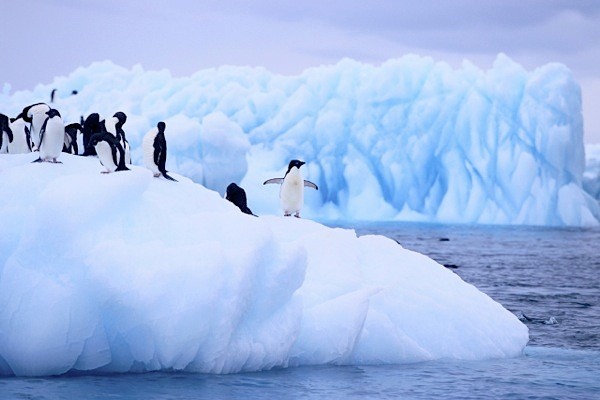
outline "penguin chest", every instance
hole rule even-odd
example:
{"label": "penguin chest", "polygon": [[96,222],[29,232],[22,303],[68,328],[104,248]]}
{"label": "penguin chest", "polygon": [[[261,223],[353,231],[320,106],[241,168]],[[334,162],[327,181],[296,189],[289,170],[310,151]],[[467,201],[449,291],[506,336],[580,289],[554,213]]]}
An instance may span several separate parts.
{"label": "penguin chest", "polygon": [[117,168],[117,164],[113,158],[111,147],[106,141],[101,141],[96,144],[95,149],[101,164],[110,172],[114,172]]}
{"label": "penguin chest", "polygon": [[41,160],[46,160],[58,158],[62,151],[65,137],[64,126],[61,118],[50,118],[47,122],[43,138],[39,148],[40,156]]}
{"label": "penguin chest", "polygon": [[13,133],[13,142],[8,145],[8,152],[13,154],[28,153],[30,152],[29,147],[27,143],[27,135],[25,130],[26,124],[19,119],[19,122],[15,122],[10,125],[11,129]]}
{"label": "penguin chest", "polygon": [[283,211],[290,212],[300,211],[303,205],[304,184],[302,178],[297,170],[295,171],[290,171],[282,183],[280,191],[280,204]]}
{"label": "penguin chest", "polygon": [[144,163],[148,169],[150,169],[154,174],[159,173],[159,169],[157,165],[154,160],[154,141],[157,134],[149,133],[144,137],[142,145]]}

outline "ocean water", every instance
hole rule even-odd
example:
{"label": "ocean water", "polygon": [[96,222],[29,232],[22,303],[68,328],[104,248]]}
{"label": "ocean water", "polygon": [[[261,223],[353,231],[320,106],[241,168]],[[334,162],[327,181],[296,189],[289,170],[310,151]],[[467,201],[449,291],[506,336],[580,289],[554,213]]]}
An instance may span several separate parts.
{"label": "ocean water", "polygon": [[467,399],[495,398],[518,399],[600,399],[600,251],[600,229],[436,225],[403,223],[367,223],[352,226],[360,234],[383,234],[397,241],[404,247],[424,253],[443,264],[515,313],[530,328],[530,341],[522,356],[508,359],[480,361],[462,361],[444,360],[398,365],[374,366],[324,366],[282,369],[253,373],[218,375],[182,373],[161,373],[49,377],[45,378],[0,378],[0,399],[230,399],[245,398],[268,399],[363,399],[422,398]]}

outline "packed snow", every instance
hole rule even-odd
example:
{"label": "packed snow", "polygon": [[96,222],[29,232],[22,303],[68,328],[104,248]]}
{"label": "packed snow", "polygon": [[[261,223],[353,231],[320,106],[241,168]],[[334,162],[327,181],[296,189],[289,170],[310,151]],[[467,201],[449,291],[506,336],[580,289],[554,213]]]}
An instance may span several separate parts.
{"label": "packed snow", "polygon": [[528,329],[511,312],[431,259],[382,236],[357,236],[353,230],[329,228],[311,220],[269,215],[257,217],[245,214],[218,193],[175,173],[178,183],[154,177],[151,171],[138,165],[127,171],[104,174],[98,158],[61,154],[62,164],[32,163],[37,154],[0,154],[0,322],[0,375],[37,376],[83,371],[88,373],[169,370],[227,373],[303,365],[403,363],[443,358],[476,359],[518,356],[528,341]]}
{"label": "packed snow", "polygon": [[109,118],[116,111],[124,111],[128,117],[124,128],[132,148],[133,162],[142,166],[141,142],[144,134],[160,120],[167,122],[168,168],[222,194],[230,181],[240,184],[248,193],[248,205],[256,214],[272,214],[278,212],[277,187],[262,187],[263,180],[282,174],[290,158],[306,161],[303,174],[318,185],[320,190],[307,192],[304,216],[322,220],[403,220],[441,222],[588,226],[599,224],[600,210],[598,203],[582,187],[585,161],[580,87],[564,64],[548,64],[529,72],[502,53],[489,70],[482,70],[466,61],[459,70],[425,57],[409,55],[375,66],[346,59],[335,65],[308,69],[298,76],[280,76],[261,68],[225,67],[200,71],[189,77],[173,78],[168,71],[145,71],[142,67],[122,68],[108,61],[90,65],[29,91],[12,92],[6,83],[0,95],[0,111],[14,117],[26,104],[49,100],[52,89],[57,88],[54,105],[69,124],[95,111]]}

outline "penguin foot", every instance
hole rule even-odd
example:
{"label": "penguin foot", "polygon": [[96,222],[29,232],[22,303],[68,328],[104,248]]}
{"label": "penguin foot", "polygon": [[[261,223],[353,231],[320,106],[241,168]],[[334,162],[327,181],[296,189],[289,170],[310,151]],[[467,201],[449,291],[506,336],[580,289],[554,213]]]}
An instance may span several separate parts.
{"label": "penguin foot", "polygon": [[58,163],[62,164],[62,162],[55,159],[54,159],[50,162],[54,163]]}
{"label": "penguin foot", "polygon": [[101,171],[101,174],[108,174],[111,172],[109,171]]}
{"label": "penguin foot", "polygon": [[296,213],[294,216],[294,217],[299,218],[301,218],[299,214],[300,213]]}
{"label": "penguin foot", "polygon": [[291,216],[291,214],[289,213],[284,213],[284,216],[287,217]]}
{"label": "penguin foot", "polygon": [[156,173],[152,175],[154,176],[153,177],[157,178],[161,176],[161,174],[160,173]]}

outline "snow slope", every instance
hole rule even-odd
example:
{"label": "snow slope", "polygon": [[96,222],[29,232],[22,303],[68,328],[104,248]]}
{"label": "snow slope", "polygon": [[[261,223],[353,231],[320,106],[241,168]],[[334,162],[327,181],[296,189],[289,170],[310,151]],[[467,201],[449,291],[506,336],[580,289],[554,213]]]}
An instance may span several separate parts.
{"label": "snow slope", "polygon": [[14,155],[2,154],[0,162],[0,375],[36,376],[60,374],[74,370],[110,372],[178,370],[225,373],[301,365],[402,363],[443,358],[478,359],[519,355],[528,341],[528,330],[512,313],[428,257],[405,249],[393,241],[379,236],[357,237],[353,230],[328,228],[310,220],[269,216],[255,217],[244,214],[218,194],[177,174],[178,183],[155,178],[148,169],[133,166],[132,170],[105,175],[97,158],[62,155],[63,164],[31,163],[35,154]]}

